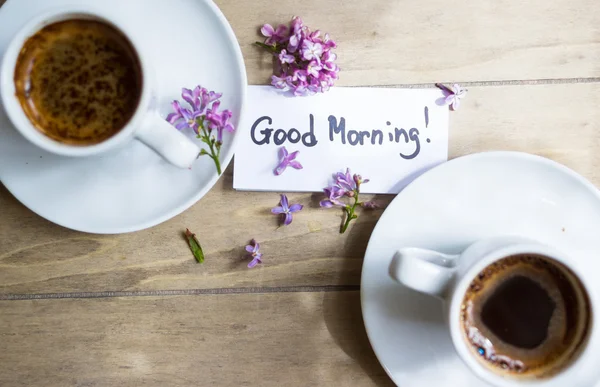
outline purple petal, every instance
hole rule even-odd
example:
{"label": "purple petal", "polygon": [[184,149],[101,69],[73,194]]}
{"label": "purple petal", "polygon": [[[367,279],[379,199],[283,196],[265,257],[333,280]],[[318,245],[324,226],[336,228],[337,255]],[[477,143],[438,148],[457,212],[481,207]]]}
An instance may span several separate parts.
{"label": "purple petal", "polygon": [[303,167],[299,162],[294,160],[289,162],[289,166],[290,166],[295,169],[303,169]]}
{"label": "purple petal", "polygon": [[260,261],[261,260],[257,257],[255,257],[252,261],[248,263],[247,267],[250,268],[252,268],[256,266]]}
{"label": "purple petal", "polygon": [[180,113],[181,106],[179,102],[176,100],[175,99],[172,103],[172,106],[174,110],[178,113]]}
{"label": "purple petal", "polygon": [[210,110],[212,113],[217,114],[220,106],[220,101],[216,100],[218,101],[213,102],[213,103]]}
{"label": "purple petal", "polygon": [[329,200],[323,200],[320,202],[320,206],[325,208],[329,208],[333,207],[333,203]]}
{"label": "purple petal", "polygon": [[278,167],[274,170],[275,175],[280,175],[284,172],[287,167],[289,163],[287,160],[284,160],[284,161],[280,163]]}
{"label": "purple petal", "polygon": [[281,200],[280,202],[282,207],[287,211],[289,208],[289,204],[288,199],[286,195],[282,194],[281,196]]}
{"label": "purple petal", "polygon": [[253,241],[254,245],[254,249],[253,251],[254,253],[258,253],[260,248],[260,244],[254,240]]}
{"label": "purple petal", "polygon": [[245,248],[247,252],[252,253],[253,253],[254,249],[254,246],[250,245],[246,245]]}
{"label": "purple petal", "polygon": [[288,158],[290,160],[294,160],[297,156],[299,152],[300,151],[295,151],[291,153]]}
{"label": "purple petal", "polygon": [[282,146],[279,151],[279,155],[280,159],[287,158],[288,156],[288,152],[285,146]]}
{"label": "purple petal", "polygon": [[294,204],[290,206],[289,209],[290,212],[293,213],[297,212],[303,209],[303,205],[299,204]]}
{"label": "purple petal", "polygon": [[181,122],[175,125],[175,127],[179,130],[181,130],[189,127],[188,123],[185,121],[181,121]]}
{"label": "purple petal", "polygon": [[454,109],[454,111],[458,110],[458,109],[460,105],[460,98],[457,98],[455,97],[451,105],[453,111]]}
{"label": "purple petal", "polygon": [[287,26],[280,24],[275,31],[275,35],[280,36],[278,37],[283,37],[287,32]]}
{"label": "purple petal", "polygon": [[195,87],[192,94],[193,98],[194,99],[198,99],[200,96],[202,92],[202,89],[199,85]]}
{"label": "purple petal", "polygon": [[193,117],[193,115],[191,111],[187,109],[183,108],[180,109],[181,114],[185,120],[191,120]]}
{"label": "purple petal", "polygon": [[260,30],[262,34],[266,37],[269,37],[273,35],[275,31],[273,27],[269,24],[264,24]]}
{"label": "purple petal", "polygon": [[292,223],[293,217],[292,218],[292,213],[289,212],[285,214],[284,225],[288,225]]}
{"label": "purple petal", "polygon": [[180,114],[176,113],[170,113],[167,117],[166,119],[169,123],[174,124],[176,124],[174,123],[183,117]]}
{"label": "purple petal", "polygon": [[194,106],[194,102],[193,91],[189,89],[185,88],[182,88],[182,95],[181,93],[182,98],[192,106]]}
{"label": "purple petal", "polygon": [[271,209],[271,212],[274,214],[280,214],[286,212],[286,210],[284,208],[280,207],[275,207]]}

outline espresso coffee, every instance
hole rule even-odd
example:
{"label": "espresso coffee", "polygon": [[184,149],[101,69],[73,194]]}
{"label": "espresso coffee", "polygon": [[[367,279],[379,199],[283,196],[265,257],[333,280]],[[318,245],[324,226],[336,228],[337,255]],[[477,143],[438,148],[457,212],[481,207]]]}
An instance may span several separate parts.
{"label": "espresso coffee", "polygon": [[494,372],[509,376],[541,378],[551,376],[566,367],[576,356],[584,344],[590,323],[590,314],[588,297],[580,282],[569,269],[548,257],[522,254],[505,258],[486,267],[470,284],[462,303],[461,318],[464,338],[482,363]]}
{"label": "espresso coffee", "polygon": [[140,99],[142,84],[142,76],[138,56],[128,39],[120,32],[108,24],[93,20],[73,19],[48,25],[29,38],[23,46],[17,61],[14,77],[17,98],[30,122],[42,133],[60,143],[82,146],[100,143],[119,132],[127,123],[135,112]]}

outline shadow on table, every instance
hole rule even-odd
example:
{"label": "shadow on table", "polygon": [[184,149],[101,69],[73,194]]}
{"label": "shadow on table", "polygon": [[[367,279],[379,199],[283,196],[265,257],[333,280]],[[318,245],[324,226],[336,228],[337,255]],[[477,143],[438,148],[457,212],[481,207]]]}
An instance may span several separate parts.
{"label": "shadow on table", "polygon": [[[366,333],[362,316],[359,291],[341,291],[337,292],[329,292],[324,295],[323,307],[324,319],[329,332],[336,343],[344,352],[359,364],[364,371],[373,381],[377,386],[395,386],[378,361],[371,347]],[[363,259],[370,236],[380,214],[366,211],[362,211],[359,221],[349,229],[346,243],[344,249],[345,265],[350,265],[350,259]],[[352,283],[356,279],[341,277],[340,284],[347,285]],[[347,270],[340,270],[346,277],[353,271]],[[390,198],[384,198],[383,202],[389,202]]]}
{"label": "shadow on table", "polygon": [[378,361],[370,345],[365,329],[362,317],[360,303],[360,292],[356,291],[350,292],[331,292],[325,294],[323,304],[324,319],[329,332],[336,343],[347,355],[357,362],[364,371],[373,381],[377,386],[391,387],[395,386],[386,373]]}

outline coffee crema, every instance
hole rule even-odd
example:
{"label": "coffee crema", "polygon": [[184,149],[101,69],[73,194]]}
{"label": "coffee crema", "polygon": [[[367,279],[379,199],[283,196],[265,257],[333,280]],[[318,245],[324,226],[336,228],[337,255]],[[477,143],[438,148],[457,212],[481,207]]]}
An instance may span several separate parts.
{"label": "coffee crema", "polygon": [[499,260],[482,270],[470,284],[461,306],[461,321],[464,338],[477,358],[493,372],[516,377],[542,378],[554,375],[570,364],[583,347],[590,324],[590,313],[588,296],[580,282],[570,270],[556,261],[544,256],[520,254]]}
{"label": "coffee crema", "polygon": [[61,143],[81,146],[97,144],[111,137],[120,131],[132,117],[139,103],[142,85],[140,64],[136,52],[127,38],[112,26],[95,20],[73,19],[51,24],[43,28],[27,40],[18,57],[14,77],[17,97],[28,119],[41,133]]}

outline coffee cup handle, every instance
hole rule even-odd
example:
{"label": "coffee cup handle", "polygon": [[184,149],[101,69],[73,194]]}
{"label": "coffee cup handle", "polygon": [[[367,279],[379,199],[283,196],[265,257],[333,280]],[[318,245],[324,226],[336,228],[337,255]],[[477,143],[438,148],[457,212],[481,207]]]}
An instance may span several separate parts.
{"label": "coffee cup handle", "polygon": [[176,166],[182,168],[190,168],[195,160],[200,156],[200,148],[193,141],[177,130],[170,124],[156,113],[152,113],[146,117],[140,128],[136,133],[136,138],[152,149],[167,161]]}
{"label": "coffee cup handle", "polygon": [[404,248],[396,251],[389,268],[389,274],[396,281],[414,290],[440,298],[445,299],[448,290],[453,281],[456,272],[455,268],[459,255],[448,255],[435,251],[418,248]]}

